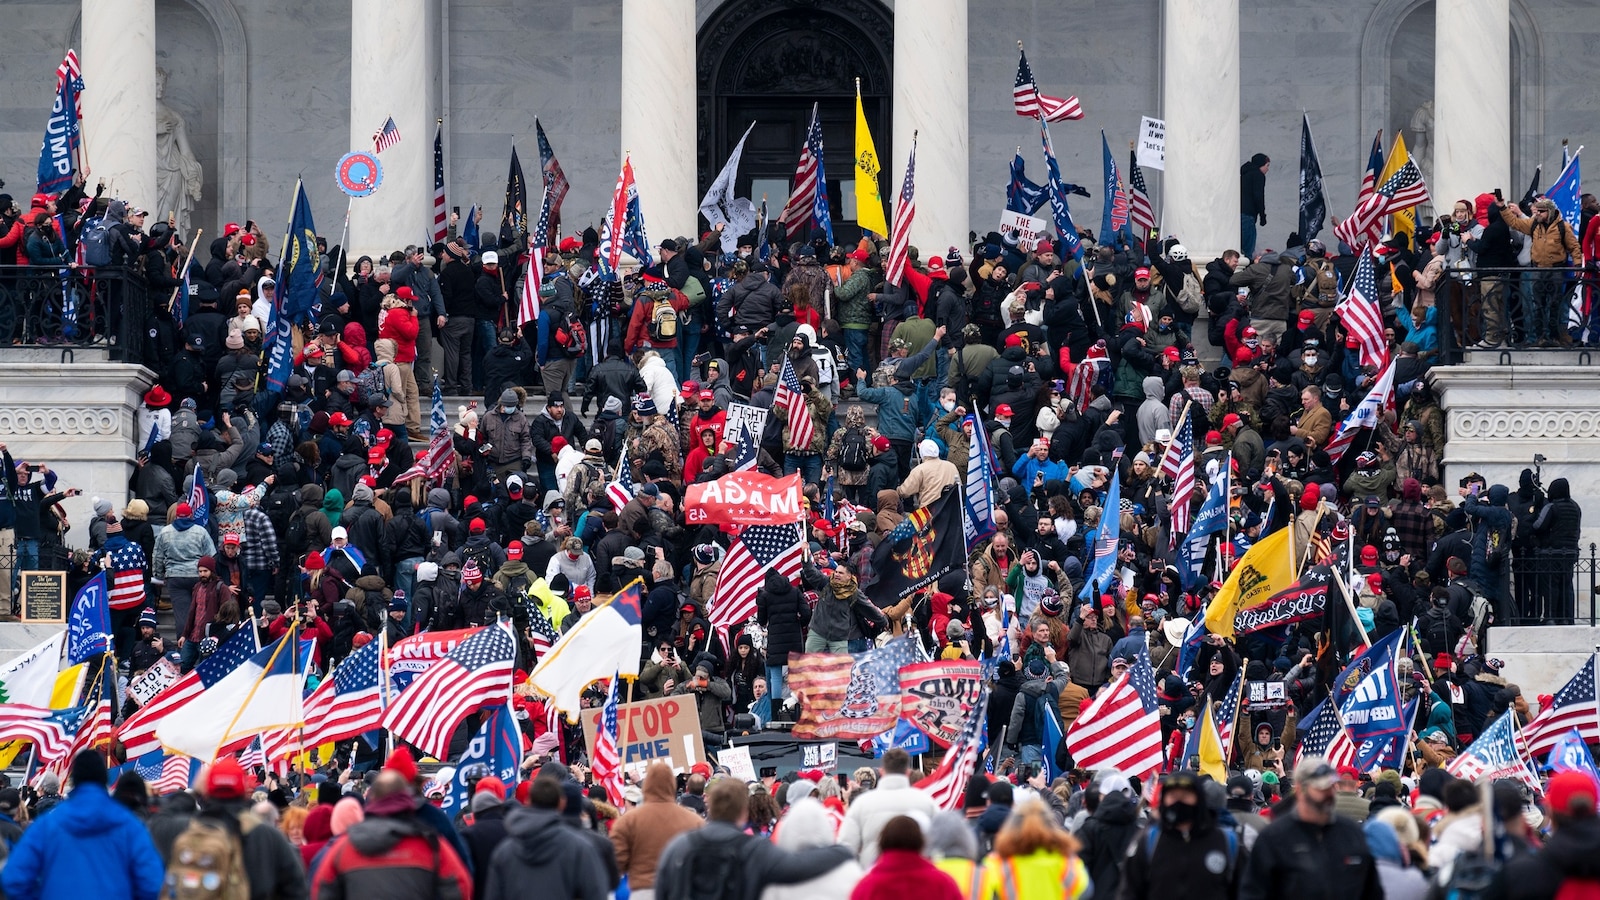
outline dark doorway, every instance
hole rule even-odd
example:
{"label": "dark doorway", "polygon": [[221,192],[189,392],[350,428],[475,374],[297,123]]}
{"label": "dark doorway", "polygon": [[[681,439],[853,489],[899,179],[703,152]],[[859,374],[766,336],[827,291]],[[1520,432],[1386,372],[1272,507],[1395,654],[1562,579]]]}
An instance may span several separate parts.
{"label": "dark doorway", "polygon": [[[863,107],[884,172],[880,176],[879,192],[887,199],[886,178],[890,171],[893,13],[875,0],[730,0],[716,10],[698,34],[698,73],[699,189],[703,194],[752,120],[756,125],[745,145],[736,191],[760,204],[761,196],[748,194],[754,181],[792,180],[814,104],[822,121],[825,169],[836,244],[853,243],[861,234],[853,219],[845,219],[841,186],[854,180],[855,78],[860,78]],[[769,216],[775,220],[787,199],[787,188],[780,197],[767,192]]]}

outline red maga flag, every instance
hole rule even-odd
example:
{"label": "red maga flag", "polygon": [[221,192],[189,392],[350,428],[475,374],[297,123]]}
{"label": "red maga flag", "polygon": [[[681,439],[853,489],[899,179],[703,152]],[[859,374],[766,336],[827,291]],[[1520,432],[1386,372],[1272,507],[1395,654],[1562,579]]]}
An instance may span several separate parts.
{"label": "red maga flag", "polygon": [[713,481],[691,484],[685,488],[683,504],[686,523],[693,525],[709,524],[732,525],[770,525],[795,522],[801,519],[804,512],[801,477],[799,473],[779,478],[766,475],[758,471],[732,472]]}

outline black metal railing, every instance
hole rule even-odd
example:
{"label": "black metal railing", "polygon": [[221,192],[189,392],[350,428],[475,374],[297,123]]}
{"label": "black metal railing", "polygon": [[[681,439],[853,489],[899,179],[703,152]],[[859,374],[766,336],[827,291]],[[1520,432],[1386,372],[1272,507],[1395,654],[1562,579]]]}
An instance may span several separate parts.
{"label": "black metal railing", "polygon": [[1597,625],[1597,603],[1600,599],[1600,550],[1594,542],[1584,548],[1573,548],[1568,551],[1536,550],[1512,554],[1508,561],[1509,574],[1498,588],[1504,592],[1505,602],[1496,609],[1495,624],[1519,626],[1572,624]]}
{"label": "black metal railing", "polygon": [[[0,579],[3,579],[4,589],[9,599],[0,600],[0,618],[15,617],[19,614],[20,606],[18,599],[12,588],[16,567],[15,544],[0,552]],[[73,548],[55,542],[41,541],[36,563],[28,567],[33,570],[56,571],[66,571],[71,563]]]}
{"label": "black metal railing", "polygon": [[1569,350],[1600,346],[1600,310],[1585,312],[1582,292],[1600,286],[1593,274],[1576,267],[1517,267],[1503,268],[1448,269],[1435,290],[1441,358],[1445,363],[1459,363],[1467,350]]}
{"label": "black metal railing", "polygon": [[50,266],[0,266],[0,349],[8,347],[47,348],[104,348],[114,362],[142,363],[147,320],[151,307],[144,277],[127,267],[65,268]]}

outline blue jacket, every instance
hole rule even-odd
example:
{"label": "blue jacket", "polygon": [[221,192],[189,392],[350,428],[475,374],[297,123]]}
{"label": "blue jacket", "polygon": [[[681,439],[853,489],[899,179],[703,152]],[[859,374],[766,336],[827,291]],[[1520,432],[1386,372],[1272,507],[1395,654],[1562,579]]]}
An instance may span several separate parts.
{"label": "blue jacket", "polygon": [[915,425],[912,408],[915,403],[910,382],[903,379],[900,384],[904,386],[868,387],[858,387],[857,395],[863,401],[876,404],[878,419],[877,426],[880,433],[889,440],[916,441],[920,432]]}
{"label": "blue jacket", "polygon": [[80,785],[51,814],[38,820],[12,849],[0,879],[9,900],[68,897],[107,900],[156,900],[162,886],[165,868],[147,829],[124,807],[112,800],[102,785]]}
{"label": "blue jacket", "polygon": [[1012,474],[1017,477],[1024,490],[1032,491],[1036,474],[1042,474],[1046,482],[1057,480],[1065,482],[1070,476],[1069,467],[1063,462],[1052,460],[1041,461],[1031,455],[1019,456],[1013,466]]}
{"label": "blue jacket", "polygon": [[1145,629],[1141,628],[1130,631],[1125,637],[1118,640],[1113,646],[1110,653],[1110,659],[1114,660],[1119,657],[1131,663],[1139,654],[1140,647],[1147,647],[1147,633]]}

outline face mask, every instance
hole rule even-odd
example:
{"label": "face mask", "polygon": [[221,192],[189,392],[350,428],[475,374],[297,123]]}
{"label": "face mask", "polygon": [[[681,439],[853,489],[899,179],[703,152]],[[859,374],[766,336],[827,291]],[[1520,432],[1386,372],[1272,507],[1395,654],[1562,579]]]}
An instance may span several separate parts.
{"label": "face mask", "polygon": [[947,412],[953,411],[955,404],[953,400],[947,400],[945,401],[941,401],[942,408]]}
{"label": "face mask", "polygon": [[502,413],[507,415],[515,413],[516,407],[514,406],[502,406],[501,409]]}
{"label": "face mask", "polygon": [[1316,366],[1318,362],[1318,357],[1314,354],[1307,354],[1302,357],[1306,366]]}
{"label": "face mask", "polygon": [[1196,822],[1198,815],[1198,805],[1191,803],[1173,803],[1162,807],[1162,819],[1164,824],[1171,826],[1191,825]]}
{"label": "face mask", "polygon": [[1168,333],[1172,330],[1170,325],[1162,323],[1158,323],[1156,330],[1160,333]]}

